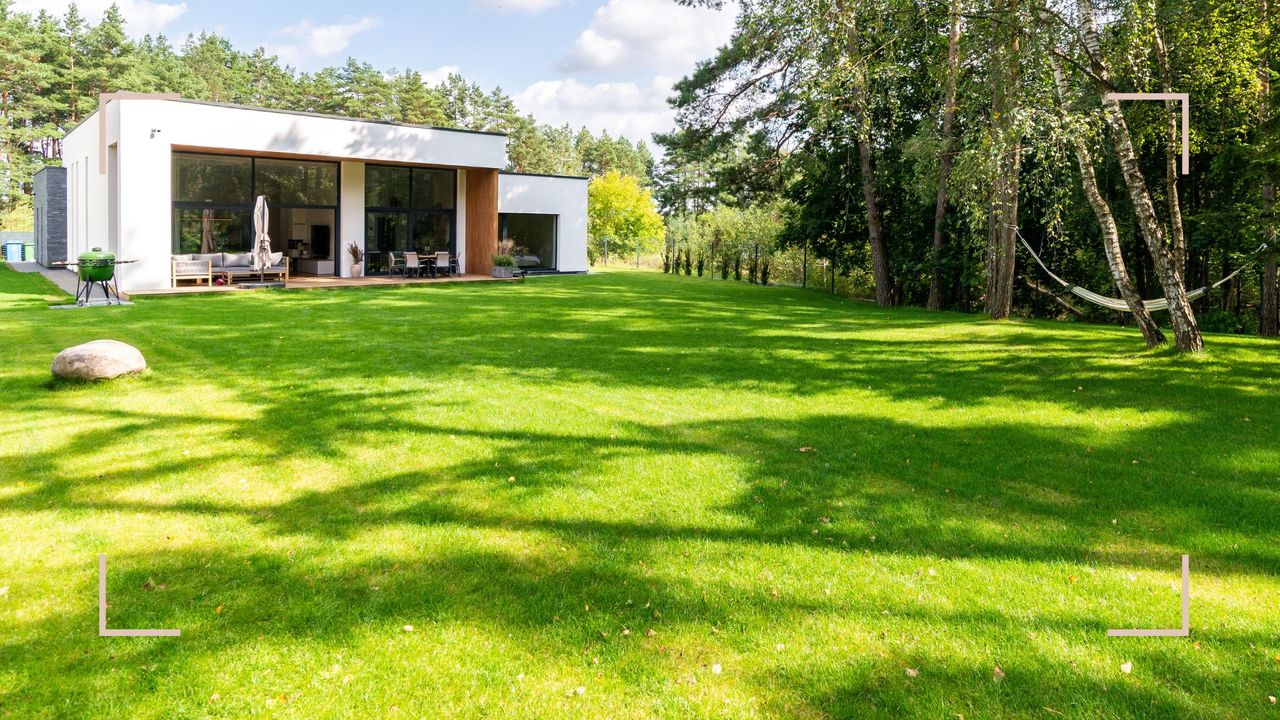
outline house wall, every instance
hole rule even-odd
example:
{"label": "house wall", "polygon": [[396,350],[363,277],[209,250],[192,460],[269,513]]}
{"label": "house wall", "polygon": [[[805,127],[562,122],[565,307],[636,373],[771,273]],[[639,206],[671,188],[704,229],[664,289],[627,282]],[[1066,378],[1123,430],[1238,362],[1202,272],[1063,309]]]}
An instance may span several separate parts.
{"label": "house wall", "polygon": [[[106,113],[105,145],[115,147],[112,176],[105,173],[98,112],[67,136],[64,142],[64,160],[68,167],[68,253],[72,256],[88,248],[117,245],[120,259],[137,261],[118,270],[121,290],[169,288],[172,239],[172,154],[174,149],[239,154],[289,156],[341,161],[340,220],[341,274],[350,275],[350,259],[344,247],[351,241],[363,246],[365,230],[364,191],[364,161],[471,168],[493,172],[507,164],[505,136],[441,130],[160,99],[123,99],[110,102],[100,113]],[[466,237],[464,172],[460,172],[458,235],[460,242]],[[108,213],[109,196],[115,196],[119,211]]]}
{"label": "house wall", "polygon": [[34,228],[37,262],[46,267],[55,262],[67,261],[67,168],[50,166],[41,169],[34,175]]}
{"label": "house wall", "polygon": [[584,272],[588,271],[587,246],[587,179],[581,178],[529,175],[502,173],[499,178],[498,213],[550,214],[559,216],[558,225],[557,269],[561,272]]}

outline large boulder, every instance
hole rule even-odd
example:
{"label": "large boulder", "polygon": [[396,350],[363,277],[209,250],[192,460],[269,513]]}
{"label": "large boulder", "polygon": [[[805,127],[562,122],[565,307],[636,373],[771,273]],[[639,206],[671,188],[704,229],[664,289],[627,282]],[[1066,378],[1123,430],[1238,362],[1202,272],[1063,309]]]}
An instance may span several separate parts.
{"label": "large boulder", "polygon": [[147,364],[141,352],[132,346],[118,341],[103,339],[65,349],[56,356],[52,365],[52,373],[59,378],[80,381],[93,381],[109,379],[146,370]]}

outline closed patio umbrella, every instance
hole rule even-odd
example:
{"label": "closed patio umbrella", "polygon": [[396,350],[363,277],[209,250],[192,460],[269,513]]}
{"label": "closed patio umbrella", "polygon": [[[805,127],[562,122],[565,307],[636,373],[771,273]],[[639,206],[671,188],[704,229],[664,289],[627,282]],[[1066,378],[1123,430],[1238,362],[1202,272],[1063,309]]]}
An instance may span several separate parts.
{"label": "closed patio umbrella", "polygon": [[214,250],[213,223],[213,212],[210,208],[202,211],[202,218],[201,222],[202,230],[201,248],[200,252],[203,254],[212,254]]}
{"label": "closed patio umbrella", "polygon": [[269,213],[265,196],[258,196],[255,205],[253,220],[253,226],[255,240],[252,261],[252,269],[260,273],[260,281],[264,279],[265,271],[272,267],[270,238],[267,232]]}

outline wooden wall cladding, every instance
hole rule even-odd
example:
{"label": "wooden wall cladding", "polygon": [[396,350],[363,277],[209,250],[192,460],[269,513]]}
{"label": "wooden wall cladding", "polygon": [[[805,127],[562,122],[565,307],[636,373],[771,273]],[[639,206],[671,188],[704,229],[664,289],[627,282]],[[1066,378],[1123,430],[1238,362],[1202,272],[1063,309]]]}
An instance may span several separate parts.
{"label": "wooden wall cladding", "polygon": [[498,198],[499,174],[497,170],[469,168],[466,172],[466,236],[465,271],[470,274],[491,275],[493,267],[492,260],[497,251],[499,226],[498,217]]}

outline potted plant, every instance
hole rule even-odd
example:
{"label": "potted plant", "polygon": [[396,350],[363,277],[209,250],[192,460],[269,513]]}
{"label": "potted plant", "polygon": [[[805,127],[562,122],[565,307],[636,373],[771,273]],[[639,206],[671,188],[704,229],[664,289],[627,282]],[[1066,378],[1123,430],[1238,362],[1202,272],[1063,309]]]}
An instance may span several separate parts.
{"label": "potted plant", "polygon": [[514,257],[509,254],[498,254],[493,256],[493,277],[498,278],[513,278],[517,267],[517,263]]}
{"label": "potted plant", "polygon": [[493,257],[493,278],[513,278],[518,267],[515,256],[519,249],[514,240],[509,238],[503,238],[498,242],[497,252]]}
{"label": "potted plant", "polygon": [[347,250],[352,260],[351,271],[351,277],[356,278],[363,277],[365,253],[362,248],[353,242],[347,245]]}

